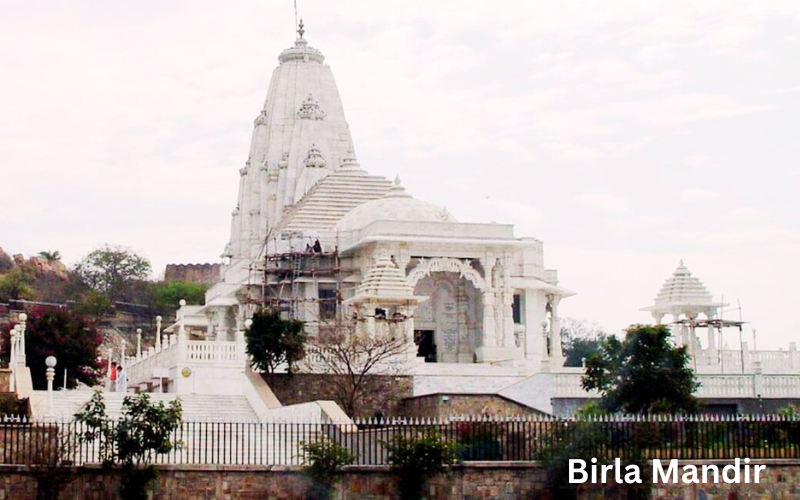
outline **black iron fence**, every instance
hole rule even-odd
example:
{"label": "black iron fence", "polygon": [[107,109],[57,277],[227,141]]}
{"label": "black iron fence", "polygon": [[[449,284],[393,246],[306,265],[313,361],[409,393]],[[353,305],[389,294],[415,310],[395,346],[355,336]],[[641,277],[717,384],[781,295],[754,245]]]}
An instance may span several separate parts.
{"label": "black iron fence", "polygon": [[[648,459],[731,459],[735,458],[800,459],[800,419],[773,415],[757,416],[633,417],[616,416],[585,419],[527,418],[486,419],[464,418],[441,421],[421,419],[386,420],[360,420],[344,423],[248,422],[184,422],[172,435],[177,446],[169,453],[152,457],[155,464],[229,464],[296,465],[304,463],[300,443],[328,439],[350,450],[360,465],[382,465],[388,463],[386,444],[398,436],[412,439],[434,435],[453,444],[455,459],[466,461],[531,461],[559,453],[580,457],[619,458],[625,461]],[[79,422],[32,422],[21,418],[0,423],[0,464],[73,464],[100,463],[115,444],[81,438],[89,429]]]}

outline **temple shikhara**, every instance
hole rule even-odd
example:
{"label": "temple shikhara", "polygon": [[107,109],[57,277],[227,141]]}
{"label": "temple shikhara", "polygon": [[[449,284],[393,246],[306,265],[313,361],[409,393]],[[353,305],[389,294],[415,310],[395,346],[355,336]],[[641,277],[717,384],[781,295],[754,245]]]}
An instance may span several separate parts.
{"label": "temple shikhara", "polygon": [[[370,165],[360,165],[333,73],[322,52],[308,44],[301,20],[295,44],[280,53],[262,109],[255,116],[250,147],[239,170],[239,189],[231,215],[230,239],[224,246],[217,282],[207,292],[204,305],[181,305],[174,323],[159,325],[152,344],[121,360],[129,373],[129,386],[138,390],[181,394],[188,412],[208,401],[227,408],[239,408],[252,419],[278,415],[345,417],[329,400],[284,407],[261,378],[249,369],[243,334],[253,313],[260,308],[278,309],[286,316],[303,321],[311,338],[343,319],[355,321],[361,334],[390,330],[406,337],[410,347],[403,355],[412,384],[408,398],[425,398],[442,405],[462,394],[496,398],[529,412],[565,415],[596,396],[581,389],[582,368],[564,368],[559,303],[575,294],[559,282],[557,271],[546,267],[543,243],[535,238],[515,236],[513,225],[464,222],[441,205],[415,198],[399,180],[370,174]],[[649,308],[655,322],[672,324],[675,342],[688,346],[700,384],[697,394],[710,404],[736,411],[753,411],[756,404],[800,398],[800,361],[794,344],[781,351],[758,351],[743,338],[744,322],[721,318],[723,306],[681,262]],[[90,394],[71,395],[64,391],[48,412],[66,415]],[[45,412],[44,394],[33,407]],[[216,268],[202,273],[217,278]]]}
{"label": "temple shikhara", "polygon": [[[534,238],[516,238],[511,225],[460,222],[444,208],[413,197],[399,182],[369,174],[358,162],[336,83],[322,53],[308,44],[301,28],[294,46],[283,51],[271,79],[264,107],[256,117],[247,161],[241,169],[237,204],[232,213],[230,242],[225,246],[221,280],[208,292],[203,312],[209,319],[206,337],[226,341],[252,311],[252,305],[278,307],[305,323],[310,334],[346,310],[366,278],[385,254],[406,278],[410,294],[419,297],[419,303],[394,304],[387,317],[397,313],[407,317],[424,357],[429,361],[448,364],[500,363],[538,370],[544,362],[560,363],[561,352],[546,346],[559,346],[558,301],[573,294],[558,284],[557,273],[544,267],[543,244]],[[361,319],[374,318],[378,306],[356,310]]]}

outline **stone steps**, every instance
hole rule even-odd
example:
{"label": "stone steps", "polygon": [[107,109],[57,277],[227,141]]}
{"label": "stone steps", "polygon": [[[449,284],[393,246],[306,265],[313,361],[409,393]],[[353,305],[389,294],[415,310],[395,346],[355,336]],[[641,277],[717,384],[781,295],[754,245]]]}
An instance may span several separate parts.
{"label": "stone steps", "polygon": [[[167,403],[179,397],[181,401],[184,421],[215,421],[238,422],[257,422],[257,415],[245,397],[241,395],[219,395],[185,394],[180,395],[172,394],[148,393],[151,400]],[[91,397],[93,393],[89,391],[54,391],[54,416],[59,419],[70,419]],[[103,392],[107,412],[109,416],[116,417],[121,415],[122,401],[126,394],[119,393]],[[46,402],[46,391],[35,391],[37,398],[43,398]]]}

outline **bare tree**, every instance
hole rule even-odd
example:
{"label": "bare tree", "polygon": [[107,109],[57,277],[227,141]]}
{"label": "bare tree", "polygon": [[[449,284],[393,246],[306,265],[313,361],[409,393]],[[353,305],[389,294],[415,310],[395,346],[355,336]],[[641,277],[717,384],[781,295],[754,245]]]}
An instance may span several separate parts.
{"label": "bare tree", "polygon": [[[374,333],[368,333],[357,327],[356,322],[338,322],[321,328],[318,336],[309,340],[306,358],[299,364],[300,372],[323,373],[331,375],[324,378],[323,383],[348,415],[355,416],[358,409],[364,409],[366,399],[370,396],[379,398],[380,407],[396,398],[403,389],[392,377],[405,375],[408,371],[409,360],[415,351],[413,342],[409,340],[400,327],[405,325],[386,323],[379,325]],[[376,390],[375,376],[381,376],[380,390]]]}

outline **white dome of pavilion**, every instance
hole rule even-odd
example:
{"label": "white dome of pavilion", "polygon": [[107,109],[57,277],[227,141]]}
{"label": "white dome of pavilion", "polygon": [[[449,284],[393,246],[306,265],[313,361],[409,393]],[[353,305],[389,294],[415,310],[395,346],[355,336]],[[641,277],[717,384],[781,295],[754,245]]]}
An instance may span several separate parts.
{"label": "white dome of pavilion", "polygon": [[336,231],[351,231],[360,229],[378,220],[387,221],[434,222],[457,222],[455,218],[444,208],[431,203],[415,199],[404,190],[397,178],[393,186],[386,195],[381,198],[363,203],[350,211],[336,225]]}
{"label": "white dome of pavilion", "polygon": [[682,260],[673,274],[666,281],[655,298],[654,305],[643,309],[654,313],[679,315],[681,314],[694,316],[698,313],[712,314],[718,307],[725,305],[714,302],[712,296],[700,280],[692,275]]}

